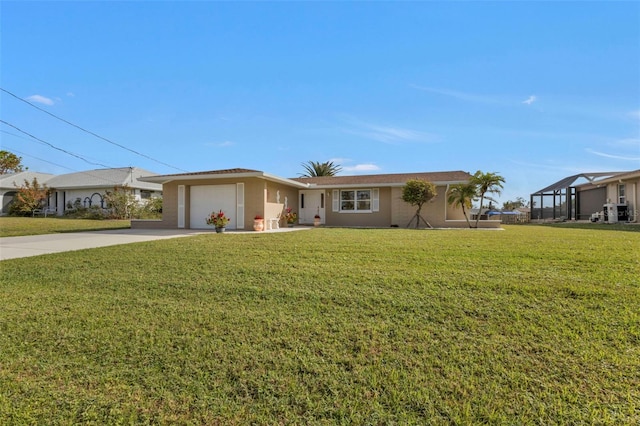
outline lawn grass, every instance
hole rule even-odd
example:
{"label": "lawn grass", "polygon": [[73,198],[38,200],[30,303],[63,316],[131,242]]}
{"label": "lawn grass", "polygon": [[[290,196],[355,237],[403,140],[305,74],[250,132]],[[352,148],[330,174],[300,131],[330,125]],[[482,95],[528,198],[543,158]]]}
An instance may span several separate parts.
{"label": "lawn grass", "polygon": [[102,220],[74,219],[55,217],[11,217],[5,216],[0,218],[0,237],[6,237],[58,233],[115,229],[130,228],[130,220]]}
{"label": "lawn grass", "polygon": [[505,231],[445,230],[441,231],[324,229],[286,233],[213,234],[3,261],[0,276],[0,424],[601,424],[639,424],[640,416],[640,233],[536,226],[507,226]]}

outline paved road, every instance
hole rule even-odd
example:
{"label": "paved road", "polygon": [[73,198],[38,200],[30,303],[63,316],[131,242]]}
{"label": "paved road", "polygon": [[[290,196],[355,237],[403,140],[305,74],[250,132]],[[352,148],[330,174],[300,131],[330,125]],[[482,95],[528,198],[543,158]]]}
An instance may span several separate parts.
{"label": "paved road", "polygon": [[203,232],[194,230],[143,230],[122,229],[114,230],[50,234],[42,235],[0,238],[0,260],[34,256],[45,254],[123,244],[195,235]]}

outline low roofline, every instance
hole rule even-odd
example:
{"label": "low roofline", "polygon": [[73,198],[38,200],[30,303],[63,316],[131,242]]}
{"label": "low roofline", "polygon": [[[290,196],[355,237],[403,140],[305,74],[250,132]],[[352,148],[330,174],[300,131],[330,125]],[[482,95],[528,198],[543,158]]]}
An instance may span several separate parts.
{"label": "low roofline", "polygon": [[[544,195],[549,192],[553,192],[565,189],[573,186],[577,179],[583,178],[587,180],[588,182],[584,184],[576,185],[578,186],[601,183],[610,178],[614,178],[618,175],[629,173],[630,172],[598,172],[594,173],[582,173],[570,176],[563,179],[547,187],[530,194],[533,196]],[[603,178],[599,180],[596,178]]]}
{"label": "low roofline", "polygon": [[632,171],[626,172],[621,172],[615,175],[608,178],[601,179],[593,182],[592,183],[596,185],[617,182],[623,182],[628,179],[636,179],[640,178],[640,169]]}
{"label": "low roofline", "polygon": [[243,178],[257,178],[300,188],[308,188],[309,185],[305,184],[299,182],[260,171],[250,170],[246,170],[237,172],[231,170],[227,171],[217,171],[179,174],[171,175],[143,176],[138,179],[145,182],[158,183],[163,184],[175,181],[198,180],[225,179],[234,178],[232,179]]}
{"label": "low roofline", "polygon": [[[392,183],[357,183],[331,184],[314,184],[312,183],[308,184],[308,189],[329,189],[352,188],[368,188],[399,187],[404,187],[407,183],[397,182]],[[452,185],[462,183],[466,183],[466,180],[455,180],[453,181],[436,181],[430,182],[437,186],[441,186]]]}

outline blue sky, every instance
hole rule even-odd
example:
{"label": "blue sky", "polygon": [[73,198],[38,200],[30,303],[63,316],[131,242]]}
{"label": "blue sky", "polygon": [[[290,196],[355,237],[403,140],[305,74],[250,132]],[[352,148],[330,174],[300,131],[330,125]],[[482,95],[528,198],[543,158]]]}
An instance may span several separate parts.
{"label": "blue sky", "polygon": [[[501,201],[524,197],[568,175],[585,172],[640,169],[640,2],[80,2],[1,2],[1,87],[24,100],[142,155],[120,148],[64,123],[1,91],[1,119],[16,127],[0,124],[1,148],[18,153],[31,171],[63,173],[97,168],[135,166],[163,174],[239,167],[257,169],[287,178],[303,173],[302,162],[331,160],[343,167],[343,174],[395,173],[454,170],[496,172],[507,179]],[[62,153],[21,133],[15,127],[87,160]]]}

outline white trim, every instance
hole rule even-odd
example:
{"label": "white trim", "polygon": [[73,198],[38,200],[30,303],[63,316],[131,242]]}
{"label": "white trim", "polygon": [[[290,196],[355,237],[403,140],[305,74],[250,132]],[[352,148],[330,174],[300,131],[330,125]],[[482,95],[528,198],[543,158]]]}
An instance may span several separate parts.
{"label": "white trim", "polygon": [[340,198],[340,191],[338,190],[333,190],[332,207],[332,211],[335,212],[339,212],[340,210],[340,201],[339,196]]}
{"label": "white trim", "polygon": [[185,185],[178,185],[178,192],[177,196],[178,200],[177,205],[178,203],[177,220],[177,228],[185,228],[185,199],[186,189]]}
{"label": "white trim", "polygon": [[379,188],[373,188],[372,191],[372,211],[374,212],[378,212],[379,210]]}
{"label": "white trim", "polygon": [[236,198],[237,202],[236,215],[236,229],[244,229],[244,183],[236,183]]}
{"label": "white trim", "polygon": [[303,183],[286,178],[282,178],[271,174],[258,171],[254,172],[230,173],[211,173],[193,174],[167,175],[145,176],[137,179],[144,182],[158,183],[162,184],[174,181],[197,180],[239,179],[248,178],[257,178],[284,184],[300,188],[309,188],[309,184]]}

